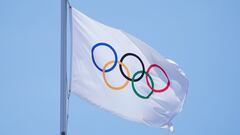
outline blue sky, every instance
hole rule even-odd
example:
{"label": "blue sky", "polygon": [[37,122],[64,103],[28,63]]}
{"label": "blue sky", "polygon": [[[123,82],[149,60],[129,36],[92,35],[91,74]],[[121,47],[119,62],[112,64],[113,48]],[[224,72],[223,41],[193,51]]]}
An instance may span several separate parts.
{"label": "blue sky", "polygon": [[[239,63],[240,53],[240,1],[236,0],[180,0],[176,1],[152,0],[145,1],[129,0],[114,1],[110,0],[93,1],[89,0],[72,0],[71,3],[78,9],[89,16],[108,25],[122,29],[134,35],[140,39],[146,42],[163,55],[176,61],[183,69],[187,75],[190,83],[188,97],[183,112],[176,116],[173,121],[176,130],[174,135],[225,135],[227,134],[236,135],[240,134],[239,124],[240,120],[239,89],[240,61]],[[59,131],[59,78],[60,38],[60,0],[43,0],[39,1],[25,0],[21,1],[17,0],[2,0],[0,3],[0,135],[56,135]],[[153,128],[120,119],[91,105],[72,94],[70,104],[69,135],[128,135],[132,134],[141,135],[171,135],[173,134],[164,129]]]}

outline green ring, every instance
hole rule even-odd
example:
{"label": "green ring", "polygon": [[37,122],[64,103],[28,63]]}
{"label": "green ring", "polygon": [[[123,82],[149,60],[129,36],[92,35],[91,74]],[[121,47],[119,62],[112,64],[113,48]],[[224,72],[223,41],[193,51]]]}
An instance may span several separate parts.
{"label": "green ring", "polygon": [[152,78],[147,72],[143,71],[139,71],[137,72],[133,75],[133,76],[131,80],[132,88],[135,94],[139,97],[143,99],[148,99],[153,93],[153,91],[150,92],[147,96],[143,96],[139,94],[135,88],[134,84],[134,80],[137,75],[144,72],[150,79],[150,81],[153,89],[154,87],[154,83]]}

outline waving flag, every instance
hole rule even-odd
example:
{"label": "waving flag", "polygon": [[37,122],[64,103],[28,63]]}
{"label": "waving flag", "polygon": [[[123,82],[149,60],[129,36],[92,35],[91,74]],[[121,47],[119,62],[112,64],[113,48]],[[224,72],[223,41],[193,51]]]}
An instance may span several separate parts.
{"label": "waving flag", "polygon": [[84,99],[97,106],[122,118],[155,127],[164,127],[172,129],[171,121],[174,116],[181,111],[187,94],[188,86],[188,82],[183,71],[179,67],[176,63],[171,60],[165,58],[148,45],[131,35],[121,30],[110,27],[100,23],[90,18],[73,8],[72,9],[72,61],[71,86],[72,92]]}

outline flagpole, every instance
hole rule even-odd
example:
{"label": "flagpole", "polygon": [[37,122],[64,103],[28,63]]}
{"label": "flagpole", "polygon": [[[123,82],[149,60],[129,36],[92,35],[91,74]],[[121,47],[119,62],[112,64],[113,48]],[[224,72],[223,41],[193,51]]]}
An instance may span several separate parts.
{"label": "flagpole", "polygon": [[67,51],[67,0],[61,0],[61,53],[60,70],[60,135],[67,135],[67,93],[68,95],[67,88]]}

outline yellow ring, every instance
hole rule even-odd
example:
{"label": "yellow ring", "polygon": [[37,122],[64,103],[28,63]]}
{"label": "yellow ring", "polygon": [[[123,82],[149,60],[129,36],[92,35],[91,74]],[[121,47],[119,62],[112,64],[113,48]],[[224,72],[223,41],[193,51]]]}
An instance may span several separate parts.
{"label": "yellow ring", "polygon": [[[117,87],[113,86],[108,83],[106,78],[105,71],[108,65],[115,63],[113,62],[115,61],[110,61],[106,63],[103,67],[102,76],[103,74],[104,81],[106,85],[110,88],[114,90],[120,90],[124,88],[128,85],[129,81],[128,80],[121,86]],[[129,70],[126,65],[119,61],[118,60],[118,64],[122,65],[126,70],[128,78],[129,76],[130,78],[130,74]]]}

